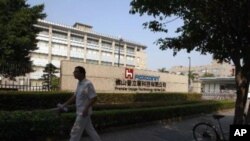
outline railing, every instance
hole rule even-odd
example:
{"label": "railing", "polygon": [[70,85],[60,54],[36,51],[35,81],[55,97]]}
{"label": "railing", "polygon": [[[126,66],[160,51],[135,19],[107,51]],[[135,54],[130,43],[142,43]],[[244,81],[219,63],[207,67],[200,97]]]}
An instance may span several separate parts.
{"label": "railing", "polygon": [[34,86],[24,85],[8,84],[0,84],[0,90],[9,91],[48,91],[48,87],[40,86]]}
{"label": "railing", "polygon": [[202,95],[204,99],[211,99],[218,100],[231,99],[235,99],[236,97],[236,93],[228,92],[229,93],[223,92],[219,93],[203,93],[203,95]]}

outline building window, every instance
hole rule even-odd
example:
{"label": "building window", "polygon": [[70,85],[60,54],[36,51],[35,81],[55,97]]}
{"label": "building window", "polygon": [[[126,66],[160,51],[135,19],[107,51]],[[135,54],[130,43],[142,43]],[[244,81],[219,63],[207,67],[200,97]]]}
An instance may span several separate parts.
{"label": "building window", "polygon": [[134,58],[136,57],[128,56],[126,57],[127,61],[134,61]]}
{"label": "building window", "polygon": [[84,57],[84,49],[77,47],[71,47],[70,51],[70,55],[71,57],[82,58]]}
{"label": "building window", "polygon": [[101,62],[102,65],[112,66],[112,62],[102,61]]}
{"label": "building window", "polygon": [[97,48],[99,48],[99,44],[98,40],[92,39],[93,38],[88,38],[87,41],[87,48],[99,49]]}
{"label": "building window", "polygon": [[90,64],[98,64],[98,61],[96,60],[87,59],[86,62]]}
{"label": "building window", "polygon": [[38,66],[45,66],[48,62],[48,56],[43,54],[32,54],[31,61],[32,59],[33,65]]}
{"label": "building window", "polygon": [[127,47],[127,54],[134,54],[134,48],[130,47]]}
{"label": "building window", "polygon": [[[114,66],[118,66],[118,64],[119,63],[115,63]],[[120,63],[119,65],[122,66],[124,66],[124,64]]]}
{"label": "building window", "polygon": [[[120,55],[120,58],[121,59],[125,58],[124,57],[124,55]],[[119,56],[118,54],[115,54],[115,58],[118,58]]]}
{"label": "building window", "polygon": [[48,42],[46,41],[39,40],[41,41],[38,41],[37,45],[38,49],[33,51],[35,52],[44,53],[44,54],[48,54],[49,49],[48,51],[49,47],[48,49]]}
{"label": "building window", "polygon": [[47,47],[48,49],[48,41],[42,41],[40,40],[37,44],[38,47],[43,47],[41,48]]}
{"label": "building window", "polygon": [[53,34],[53,38],[54,37],[60,38],[67,39],[67,34],[65,33],[60,32],[56,31],[53,31],[52,36]]}
{"label": "building window", "polygon": [[45,35],[49,35],[49,31],[46,29],[44,29],[39,33]]}
{"label": "building window", "polygon": [[108,52],[103,52],[101,53],[103,57],[104,56],[108,57],[112,56],[112,53]]}
{"label": "building window", "polygon": [[74,41],[83,42],[83,37],[72,35],[71,36],[71,40]]}
{"label": "building window", "polygon": [[119,45],[116,45],[115,47],[115,51],[118,52],[119,50],[119,48],[120,48],[120,52],[124,52],[124,47],[122,45],[119,47]]}
{"label": "building window", "polygon": [[70,60],[80,62],[78,61],[83,61],[83,59],[81,58],[70,57]]}
{"label": "building window", "polygon": [[87,54],[97,55],[98,54],[98,50],[88,49],[87,52]]}
{"label": "building window", "polygon": [[56,43],[52,43],[52,54],[56,55],[67,56],[67,46],[63,44]]}
{"label": "building window", "polygon": [[126,64],[126,67],[129,67],[134,68],[136,66],[134,65],[130,65]]}
{"label": "building window", "polygon": [[98,45],[98,40],[93,39],[91,38],[87,38],[87,43],[91,44]]}
{"label": "building window", "polygon": [[109,42],[102,41],[102,48],[105,49],[112,50],[112,43],[107,43]]}
{"label": "building window", "polygon": [[67,57],[56,56],[52,56],[52,58],[51,63],[57,67],[58,68],[60,68],[60,64],[61,60],[65,60],[66,58]]}

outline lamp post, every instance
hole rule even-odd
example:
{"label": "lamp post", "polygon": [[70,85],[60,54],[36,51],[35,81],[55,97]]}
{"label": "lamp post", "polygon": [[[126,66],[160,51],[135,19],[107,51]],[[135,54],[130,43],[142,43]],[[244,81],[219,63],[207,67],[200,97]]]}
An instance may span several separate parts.
{"label": "lamp post", "polygon": [[191,70],[190,72],[191,66],[191,57],[188,57],[189,61],[189,65],[188,78],[188,92],[190,92],[191,84],[191,78],[190,80],[191,74]]}
{"label": "lamp post", "polygon": [[122,41],[123,41],[121,37],[119,37],[119,41],[118,52],[118,67],[120,67],[120,54],[121,50],[120,49],[121,47],[120,46]]}

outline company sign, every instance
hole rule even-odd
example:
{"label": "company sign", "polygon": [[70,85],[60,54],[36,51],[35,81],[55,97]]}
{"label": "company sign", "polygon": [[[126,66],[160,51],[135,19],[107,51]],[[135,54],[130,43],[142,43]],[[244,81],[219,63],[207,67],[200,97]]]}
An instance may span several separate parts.
{"label": "company sign", "polygon": [[128,79],[133,79],[134,75],[134,70],[130,68],[125,68],[125,78]]}
{"label": "company sign", "polygon": [[166,82],[160,82],[160,77],[158,76],[152,76],[137,74],[135,74],[134,69],[130,68],[125,68],[125,79],[116,79],[115,82],[115,90],[133,91],[143,91],[160,92],[165,91],[166,87]]}
{"label": "company sign", "polygon": [[159,78],[161,78],[157,76],[153,76],[141,75],[135,75],[135,79],[137,80],[141,80],[152,81],[159,81]]}

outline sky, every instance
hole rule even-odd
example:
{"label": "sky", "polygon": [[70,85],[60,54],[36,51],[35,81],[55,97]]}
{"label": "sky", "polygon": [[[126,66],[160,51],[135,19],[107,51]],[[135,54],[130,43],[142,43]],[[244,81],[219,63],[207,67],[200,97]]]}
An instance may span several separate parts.
{"label": "sky", "polygon": [[[175,56],[173,56],[173,50],[167,50],[163,51],[154,43],[158,38],[171,37],[179,36],[175,32],[176,28],[182,25],[183,23],[181,19],[175,20],[167,24],[168,33],[155,33],[149,30],[144,28],[142,24],[153,19],[153,18],[146,15],[142,16],[129,14],[129,10],[131,9],[130,2],[132,0],[27,0],[27,3],[33,6],[39,4],[44,4],[45,6],[44,11],[47,15],[46,20],[60,24],[71,26],[77,22],[93,26],[92,27],[95,32],[113,36],[120,37],[124,39],[134,41],[142,44],[147,46],[146,52],[147,56],[146,65],[147,63],[147,69],[152,70],[157,70],[161,68],[169,69],[174,66],[189,66],[189,61],[188,57],[191,57],[191,66],[196,66],[205,65],[211,63],[212,59],[212,55],[200,55],[200,53],[195,51],[188,53],[184,50],[180,52]],[[177,17],[170,17],[165,20],[170,21]]]}

